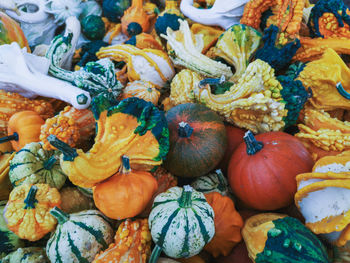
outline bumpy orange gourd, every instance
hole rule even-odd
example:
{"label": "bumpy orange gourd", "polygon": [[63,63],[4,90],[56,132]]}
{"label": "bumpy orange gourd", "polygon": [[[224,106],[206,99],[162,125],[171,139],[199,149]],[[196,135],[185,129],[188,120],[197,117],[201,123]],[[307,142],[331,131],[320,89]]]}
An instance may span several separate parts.
{"label": "bumpy orange gourd", "polygon": [[33,142],[39,142],[40,128],[44,124],[44,120],[40,116],[39,114],[33,111],[22,111],[14,114],[10,119],[8,125],[8,137],[2,138],[0,140],[6,140],[10,139],[12,146],[15,151],[19,151],[22,148],[27,144]]}
{"label": "bumpy orange gourd", "polygon": [[122,32],[127,35],[130,36],[137,35],[143,32],[147,32],[149,30],[150,24],[150,18],[146,12],[143,7],[143,0],[132,0],[132,4],[124,13],[123,17],[121,18]]}
{"label": "bumpy orange gourd", "polygon": [[9,200],[6,206],[4,215],[8,228],[22,239],[26,239],[30,241],[35,241],[40,239],[48,233],[54,230],[57,222],[56,220],[49,212],[53,207],[58,206],[59,208],[61,201],[60,194],[56,188],[50,188],[48,184],[37,184],[33,185],[29,184],[23,184],[13,189],[9,196]]}
{"label": "bumpy orange gourd", "polygon": [[133,217],[141,213],[145,208],[158,188],[158,184],[155,178],[150,173],[142,171],[131,171],[128,156],[122,156],[122,165],[119,172],[106,180],[96,185],[93,189],[93,196],[96,207],[103,213],[110,218],[118,220]]}
{"label": "bumpy orange gourd", "polygon": [[210,206],[213,208],[215,216],[214,218],[215,230],[215,234],[212,240],[206,245],[204,249],[209,252],[215,257],[222,255],[227,256],[231,251],[233,247],[239,243],[242,239],[241,233],[241,229],[244,225],[243,220],[239,213],[236,210],[233,202],[228,196],[223,196],[217,192],[212,192],[204,195]]}
{"label": "bumpy orange gourd", "polygon": [[119,226],[114,238],[115,242],[110,245],[108,249],[98,254],[94,259],[93,263],[126,263],[124,262],[133,263],[146,263],[150,255],[151,247],[151,234],[149,230],[148,223],[148,219],[137,219],[134,221],[127,219]]}

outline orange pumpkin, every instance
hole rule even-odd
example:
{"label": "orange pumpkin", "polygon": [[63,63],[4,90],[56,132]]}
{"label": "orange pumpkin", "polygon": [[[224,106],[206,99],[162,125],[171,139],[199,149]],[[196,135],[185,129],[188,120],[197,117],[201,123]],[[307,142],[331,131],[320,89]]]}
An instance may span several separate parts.
{"label": "orange pumpkin", "polygon": [[223,196],[217,192],[212,192],[205,195],[207,201],[213,209],[215,215],[214,219],[215,229],[215,234],[212,240],[206,245],[204,249],[210,253],[215,257],[222,255],[227,256],[231,251],[233,247],[239,243],[242,239],[241,233],[241,229],[244,225],[243,220],[239,213],[236,210],[233,202],[228,196]]}
{"label": "orange pumpkin", "polygon": [[21,48],[26,47],[29,53],[30,51],[27,40],[23,32],[18,23],[3,12],[0,12],[0,45],[5,44],[9,44],[13,42],[17,42],[20,46]]}
{"label": "orange pumpkin", "polygon": [[121,99],[125,99],[131,97],[137,97],[153,103],[153,104],[157,106],[160,95],[160,92],[157,90],[153,84],[147,81],[132,81],[134,82],[129,82],[126,87],[125,87],[121,96]]}
{"label": "orange pumpkin", "polygon": [[131,171],[128,156],[122,156],[122,164],[119,172],[106,180],[96,185],[93,189],[93,197],[96,207],[103,213],[110,218],[118,220],[133,217],[141,213],[146,207],[157,190],[158,186],[157,180],[150,173],[142,171]]}
{"label": "orange pumpkin", "polygon": [[149,31],[150,25],[150,18],[148,14],[146,12],[143,7],[143,0],[132,0],[132,4],[124,13],[123,17],[121,18],[122,32],[128,36],[132,36],[140,34],[140,33]]}
{"label": "orange pumpkin", "polygon": [[41,116],[37,113],[33,111],[20,111],[11,116],[8,125],[8,136],[0,139],[0,143],[5,142],[10,140],[13,148],[15,151],[19,151],[22,148],[27,144],[33,142],[38,142],[39,140],[40,131],[41,127],[45,122]]}

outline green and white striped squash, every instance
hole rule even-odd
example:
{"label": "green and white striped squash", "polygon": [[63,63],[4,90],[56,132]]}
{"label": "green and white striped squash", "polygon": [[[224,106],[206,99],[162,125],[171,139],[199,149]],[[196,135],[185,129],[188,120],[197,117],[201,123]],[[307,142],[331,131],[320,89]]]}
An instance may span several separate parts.
{"label": "green and white striped squash", "polygon": [[214,212],[212,208],[205,199],[204,194],[196,191],[191,186],[187,185],[184,188],[174,187],[165,192],[160,194],[155,198],[149,218],[149,225],[153,241],[156,245],[152,253],[149,263],[156,263],[162,250],[168,256],[174,258],[190,257],[199,253],[203,248],[213,237],[215,233],[214,218]]}
{"label": "green and white striped squash", "polygon": [[24,248],[20,248],[13,252],[7,255],[7,256],[0,260],[1,263],[50,263],[50,262],[47,257],[43,248],[39,247],[28,247]]}
{"label": "green and white striped squash", "polygon": [[229,188],[227,179],[225,177],[220,169],[219,169],[215,171],[203,176],[197,178],[191,185],[195,190],[204,193],[217,192],[226,197],[229,193]]}
{"label": "green and white striped squash", "polygon": [[50,186],[59,189],[64,185],[67,176],[62,171],[59,160],[60,152],[58,151],[47,151],[42,148],[43,144],[37,142],[33,142],[28,144],[15,154],[13,158],[10,163],[10,167],[9,176],[11,182],[14,187],[18,186],[24,183],[34,184],[41,183],[49,184]]}
{"label": "green and white striped squash", "polygon": [[0,259],[5,256],[19,248],[24,246],[23,242],[18,236],[8,229],[6,222],[3,216],[3,214],[7,201],[0,201]]}
{"label": "green and white striped squash", "polygon": [[46,253],[51,262],[66,263],[85,263],[92,262],[98,252],[107,248],[109,244],[113,242],[114,231],[99,211],[95,210],[87,210],[80,212],[71,214],[67,214],[55,206],[50,212],[57,220],[58,224],[55,232],[48,241],[46,247]]}

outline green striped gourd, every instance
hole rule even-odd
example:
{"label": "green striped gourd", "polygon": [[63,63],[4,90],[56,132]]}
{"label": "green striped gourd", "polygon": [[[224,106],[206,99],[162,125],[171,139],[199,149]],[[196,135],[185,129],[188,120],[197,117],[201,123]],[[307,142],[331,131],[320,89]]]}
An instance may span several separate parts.
{"label": "green striped gourd", "polygon": [[7,256],[0,260],[1,263],[50,263],[50,262],[47,257],[43,248],[39,247],[28,247],[24,248],[20,248],[13,252],[7,255]]}
{"label": "green striped gourd", "polygon": [[213,237],[215,233],[214,218],[214,214],[213,210],[206,200],[203,193],[197,192],[191,186],[187,185],[183,188],[177,187],[173,187],[164,193],[160,194],[155,198],[149,218],[149,225],[153,241],[155,242],[156,246],[152,253],[149,263],[156,263],[162,249],[167,256],[174,258],[190,257],[199,253],[202,249]]}
{"label": "green striped gourd", "polygon": [[21,247],[25,245],[24,244],[23,242],[18,236],[8,229],[6,222],[3,216],[4,209],[7,202],[7,201],[0,201],[0,258],[1,258]]}
{"label": "green striped gourd", "polygon": [[71,214],[67,214],[55,206],[50,212],[58,221],[58,225],[54,234],[50,238],[47,243],[46,252],[51,262],[66,263],[87,263],[92,262],[98,252],[107,248],[109,244],[113,242],[114,231],[99,211],[95,210],[87,210],[80,212]]}
{"label": "green striped gourd", "polygon": [[14,158],[11,160],[10,165],[9,177],[11,182],[14,187],[18,186],[24,183],[34,184],[41,183],[49,184],[50,186],[59,189],[63,186],[66,180],[66,176],[63,172],[60,166],[59,160],[60,152],[58,151],[47,151],[42,148],[43,144],[36,142],[34,142],[27,145],[15,154]]}
{"label": "green striped gourd", "polygon": [[217,170],[204,176],[202,176],[197,178],[191,185],[195,190],[204,193],[217,192],[226,197],[229,193],[229,189],[227,180],[220,169]]}

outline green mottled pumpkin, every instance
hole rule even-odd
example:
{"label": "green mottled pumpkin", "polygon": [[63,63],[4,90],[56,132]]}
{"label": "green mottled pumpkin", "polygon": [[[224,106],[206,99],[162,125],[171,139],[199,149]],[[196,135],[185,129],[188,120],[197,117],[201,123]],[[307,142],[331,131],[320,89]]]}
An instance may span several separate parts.
{"label": "green mottled pumpkin", "polygon": [[168,256],[174,258],[190,257],[199,253],[203,248],[213,237],[215,232],[214,219],[214,212],[212,208],[205,199],[204,194],[196,191],[191,186],[187,185],[183,188],[177,187],[173,187],[164,193],[160,194],[155,198],[149,218],[149,225],[153,241],[156,245],[152,253],[149,263],[156,263],[162,250]]}
{"label": "green mottled pumpkin", "polygon": [[114,22],[120,22],[120,20],[123,15],[125,10],[129,8],[131,4],[131,1],[129,0],[103,0],[102,8],[103,10],[103,15],[108,18],[109,21]]}
{"label": "green mottled pumpkin", "polygon": [[63,172],[60,166],[59,160],[60,152],[58,151],[48,151],[43,149],[43,144],[35,142],[28,144],[16,153],[12,160],[10,162],[10,166],[9,177],[11,182],[14,187],[18,186],[24,183],[34,184],[41,183],[49,184],[51,188],[54,187],[59,189],[65,184],[66,176]]}
{"label": "green mottled pumpkin", "polygon": [[107,248],[109,244],[113,242],[114,231],[99,211],[95,210],[86,210],[81,212],[70,214],[65,213],[56,207],[49,212],[58,220],[58,225],[54,233],[47,242],[46,248],[46,252],[51,262],[56,262],[85,263],[92,262],[98,252]]}
{"label": "green mottled pumpkin", "polygon": [[102,40],[105,34],[105,25],[101,17],[96,15],[90,15],[86,17],[81,21],[82,30],[83,34],[90,40]]}
{"label": "green mottled pumpkin", "polygon": [[50,262],[47,257],[43,248],[39,247],[28,247],[24,248],[20,248],[13,252],[7,255],[7,256],[0,260],[1,263],[50,263]]}
{"label": "green mottled pumpkin", "polygon": [[0,258],[1,258],[21,247],[25,245],[24,244],[22,240],[16,235],[11,231],[8,228],[5,220],[3,216],[4,209],[7,202],[8,201],[0,201]]}
{"label": "green mottled pumpkin", "polygon": [[219,169],[206,175],[197,178],[191,185],[196,191],[202,192],[204,193],[217,192],[226,197],[229,193],[229,188],[227,179],[225,177],[220,169]]}
{"label": "green mottled pumpkin", "polygon": [[200,104],[189,103],[177,105],[167,112],[166,117],[168,123],[169,133],[170,149],[164,164],[166,169],[173,174],[177,176],[188,177],[196,177],[204,175],[208,173],[216,167],[223,157],[227,146],[227,139],[226,130],[222,120],[216,113],[205,106]]}

